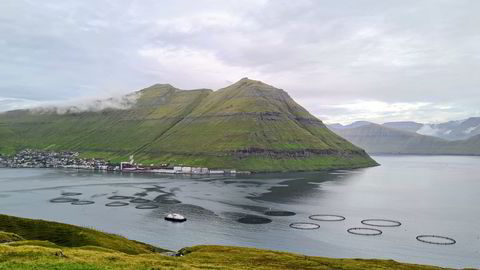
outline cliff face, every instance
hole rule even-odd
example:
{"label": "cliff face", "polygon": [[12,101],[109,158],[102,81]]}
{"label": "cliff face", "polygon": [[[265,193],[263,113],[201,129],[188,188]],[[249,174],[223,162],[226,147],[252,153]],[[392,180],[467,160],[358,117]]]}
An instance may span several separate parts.
{"label": "cliff face", "polygon": [[90,156],[103,157],[120,160],[131,154],[135,154],[135,160],[147,163],[167,163],[184,164],[217,168],[231,168],[254,171],[286,171],[362,167],[376,164],[364,151],[338,136],[325,127],[323,123],[299,105],[284,91],[258,81],[250,80],[245,78],[232,85],[214,92],[208,89],[190,90],[181,90],[168,85],[154,85],[135,93],[137,98],[135,103],[127,109],[106,109],[96,112],[87,112],[59,114],[55,112],[37,113],[26,111],[9,112],[0,115],[0,138],[4,143],[0,147],[0,152],[13,152],[27,147],[40,149],[75,150]]}

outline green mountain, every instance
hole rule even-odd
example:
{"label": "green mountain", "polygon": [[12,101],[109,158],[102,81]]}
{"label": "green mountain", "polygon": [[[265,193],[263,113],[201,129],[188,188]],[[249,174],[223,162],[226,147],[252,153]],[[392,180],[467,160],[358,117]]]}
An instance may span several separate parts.
{"label": "green mountain", "polygon": [[62,114],[55,110],[29,110],[13,111],[0,114],[0,153],[11,153],[27,148],[80,151],[85,156],[109,158],[116,161],[125,160],[133,153],[137,162],[183,164],[194,166],[205,166],[211,168],[234,168],[239,170],[260,171],[291,171],[363,167],[377,164],[364,151],[333,133],[319,120],[298,104],[284,91],[258,81],[245,78],[225,88],[215,91],[206,89],[192,90],[181,90],[167,84],[157,84],[132,94],[137,99],[127,108],[83,111],[73,108]]}
{"label": "green mountain", "polygon": [[363,148],[370,154],[417,154],[440,155],[480,155],[480,134],[469,139],[465,140],[450,141],[436,137],[423,135],[413,132],[391,128],[381,125],[371,123],[353,128],[343,128],[337,129],[333,126],[329,127],[337,133],[337,134]]}

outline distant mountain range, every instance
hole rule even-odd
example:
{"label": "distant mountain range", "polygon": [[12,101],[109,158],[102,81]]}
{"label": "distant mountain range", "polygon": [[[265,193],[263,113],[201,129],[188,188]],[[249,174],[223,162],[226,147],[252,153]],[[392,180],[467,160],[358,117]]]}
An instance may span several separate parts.
{"label": "distant mountain range", "polygon": [[[389,122],[380,125],[390,128],[412,132],[423,135],[433,136],[447,140],[462,140],[470,138],[480,134],[480,117],[472,117],[467,119],[434,124],[425,124],[411,121]],[[354,128],[371,124],[373,124],[372,122],[364,121],[358,121],[348,125],[342,125],[337,123],[328,125],[329,128],[336,130],[340,130]]]}
{"label": "distant mountain range", "polygon": [[[334,132],[358,146],[364,148],[369,154],[436,154],[459,155],[480,155],[480,135],[477,130],[478,125],[475,123],[480,123],[480,118],[470,118],[463,121],[453,121],[445,123],[433,125],[422,124],[414,122],[391,122],[382,124],[382,125],[364,121],[355,122],[349,125],[332,124],[327,126]],[[448,140],[444,137],[453,138],[467,138],[458,140]],[[437,134],[438,136],[425,135],[420,133],[430,133],[427,131],[433,131],[429,134]],[[472,134],[467,137],[466,134]]]}
{"label": "distant mountain range", "polygon": [[88,105],[59,108],[42,108],[12,111],[0,114],[0,154],[11,154],[26,148],[79,151],[86,157],[98,157],[117,161],[128,160],[129,155],[133,155],[136,161],[146,164],[180,164],[213,168],[227,168],[259,172],[272,171],[300,171],[339,168],[350,168],[377,165],[366,152],[332,132],[319,120],[298,104],[284,91],[259,81],[245,78],[216,92],[208,89],[188,90],[178,89],[168,84],[157,84],[123,97],[96,102]]}

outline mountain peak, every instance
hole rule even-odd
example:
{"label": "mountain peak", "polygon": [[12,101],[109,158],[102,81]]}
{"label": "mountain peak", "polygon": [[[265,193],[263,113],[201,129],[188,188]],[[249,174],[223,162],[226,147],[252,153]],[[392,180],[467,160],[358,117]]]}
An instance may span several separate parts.
{"label": "mountain peak", "polygon": [[162,84],[156,83],[158,84],[155,84],[145,88],[138,91],[137,92],[141,93],[154,92],[158,92],[172,90],[179,90],[170,84]]}
{"label": "mountain peak", "polygon": [[248,77],[244,77],[235,83],[227,87],[233,86],[240,87],[240,86],[245,87],[253,87],[266,88],[279,90],[279,89],[274,87],[259,80],[257,80],[249,79]]}

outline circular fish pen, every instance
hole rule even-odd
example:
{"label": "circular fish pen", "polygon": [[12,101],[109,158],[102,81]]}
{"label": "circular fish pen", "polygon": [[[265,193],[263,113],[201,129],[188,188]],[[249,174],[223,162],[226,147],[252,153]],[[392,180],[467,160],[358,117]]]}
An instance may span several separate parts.
{"label": "circular fish pen", "polygon": [[77,196],[82,195],[82,193],[76,192],[64,192],[60,194],[63,196]]}
{"label": "circular fish pen", "polygon": [[381,235],[382,233],[382,231],[377,229],[370,228],[366,228],[356,227],[354,228],[349,228],[347,231],[348,233],[357,235],[368,236],[374,236]]}
{"label": "circular fish pen", "polygon": [[268,211],[264,212],[265,215],[270,216],[293,216],[297,214],[295,212],[287,211],[275,211],[271,210],[273,211]]}
{"label": "circular fish pen", "polygon": [[365,225],[379,227],[398,227],[402,225],[402,224],[400,221],[384,219],[366,219],[361,221],[361,223]]}
{"label": "circular fish pen", "polygon": [[345,217],[340,215],[324,214],[317,214],[309,216],[309,219],[317,221],[322,221],[333,222],[342,221],[346,219]]}
{"label": "circular fish pen", "polygon": [[142,204],[138,205],[134,208],[139,209],[154,209],[159,208],[159,206],[154,204]]}
{"label": "circular fish pen", "polygon": [[263,217],[254,215],[247,215],[238,219],[237,218],[237,222],[245,224],[267,224],[272,222],[272,220],[268,218]]}
{"label": "circular fish pen", "polygon": [[78,199],[65,197],[59,197],[57,198],[56,198],[49,200],[51,203],[70,203],[74,202],[79,201]]}
{"label": "circular fish pen", "polygon": [[129,203],[120,201],[116,201],[109,203],[105,204],[105,206],[112,207],[116,207],[125,206],[129,205]]}
{"label": "circular fish pen", "polygon": [[96,203],[94,201],[84,200],[77,200],[79,201],[74,201],[70,203],[73,205],[88,205]]}
{"label": "circular fish pen", "polygon": [[451,245],[456,244],[456,240],[452,238],[443,236],[433,235],[420,235],[416,237],[417,240],[424,243],[439,245]]}
{"label": "circular fish pen", "polygon": [[134,197],[128,196],[115,195],[113,196],[108,197],[108,199],[113,200],[121,200],[134,199]]}
{"label": "circular fish pen", "polygon": [[133,199],[128,202],[133,203],[149,203],[152,201],[147,199],[141,198],[135,198]]}
{"label": "circular fish pen", "polygon": [[320,225],[315,223],[303,222],[294,222],[289,225],[289,227],[296,229],[305,230],[312,230],[319,229],[320,227]]}

